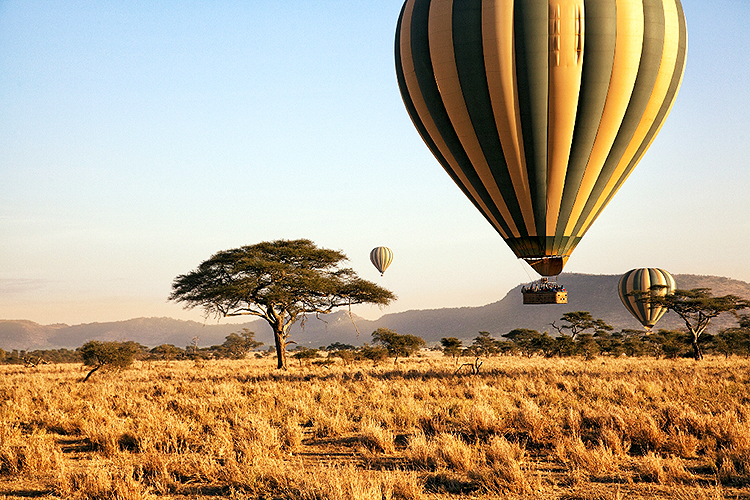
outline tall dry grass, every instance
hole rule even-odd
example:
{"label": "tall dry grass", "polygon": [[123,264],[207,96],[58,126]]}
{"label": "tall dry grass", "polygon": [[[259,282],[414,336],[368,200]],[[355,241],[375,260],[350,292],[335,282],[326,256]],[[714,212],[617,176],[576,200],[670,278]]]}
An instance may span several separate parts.
{"label": "tall dry grass", "polygon": [[737,359],[677,360],[627,359],[592,361],[503,357],[487,359],[478,375],[458,374],[449,359],[427,357],[388,366],[361,365],[295,368],[288,373],[272,371],[272,360],[148,363],[123,372],[97,373],[87,384],[78,383],[84,373],[79,365],[42,366],[29,370],[0,366],[0,481],[11,485],[20,478],[41,482],[51,497],[88,499],[195,498],[216,497],[314,499],[403,499],[448,498],[464,495],[480,498],[676,498],[727,498],[750,487],[750,361]]}

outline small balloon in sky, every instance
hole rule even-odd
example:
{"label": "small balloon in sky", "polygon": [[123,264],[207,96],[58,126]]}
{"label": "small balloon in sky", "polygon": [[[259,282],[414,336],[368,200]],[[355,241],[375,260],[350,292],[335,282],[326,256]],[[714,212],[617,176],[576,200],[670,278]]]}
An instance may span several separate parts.
{"label": "small balloon in sky", "polygon": [[391,263],[393,259],[393,253],[391,249],[383,246],[380,246],[373,249],[370,254],[370,259],[372,263],[381,274],[382,276]]}

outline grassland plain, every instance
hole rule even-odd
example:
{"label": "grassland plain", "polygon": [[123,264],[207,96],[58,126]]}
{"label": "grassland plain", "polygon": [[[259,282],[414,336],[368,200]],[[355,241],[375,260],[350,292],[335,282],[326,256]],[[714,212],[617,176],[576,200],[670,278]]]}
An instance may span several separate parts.
{"label": "grassland plain", "polygon": [[31,369],[16,365],[0,366],[0,498],[145,499],[360,499],[387,500],[479,498],[584,500],[666,498],[682,500],[717,499],[750,499],[750,361],[745,359],[661,360],[642,358],[589,360],[500,357],[485,360],[480,373],[457,372],[453,360],[426,356],[397,363],[293,367],[289,372],[275,372],[272,360],[144,362],[122,372],[97,373],[86,383],[79,383],[85,373],[81,365],[46,365]]}

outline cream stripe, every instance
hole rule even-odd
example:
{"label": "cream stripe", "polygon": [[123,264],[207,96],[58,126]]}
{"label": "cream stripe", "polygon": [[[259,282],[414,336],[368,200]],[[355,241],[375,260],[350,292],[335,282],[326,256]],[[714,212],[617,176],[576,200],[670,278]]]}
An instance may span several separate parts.
{"label": "cream stripe", "polygon": [[567,236],[571,235],[586,204],[617,135],[631,97],[638,71],[644,36],[644,15],[643,0],[616,0],[617,16],[615,51],[612,73],[608,94],[599,128],[569,220],[564,233]]}
{"label": "cream stripe", "polygon": [[531,236],[537,235],[525,158],[521,129],[520,108],[519,107],[513,44],[513,22],[514,0],[496,0],[496,2],[482,2],[482,33],[486,75],[496,126],[509,173],[524,221],[527,233]]}
{"label": "cream stripe", "polygon": [[[662,59],[653,90],[643,116],[633,137],[616,168],[581,229],[579,236],[583,234],[593,222],[600,210],[620,181],[622,176],[639,150],[653,125],[656,118],[667,96],[676,68],[676,63],[679,50],[679,14],[675,3],[669,0],[663,2],[665,10],[665,33]],[[654,133],[649,143],[649,147],[656,135]],[[648,148],[641,150],[641,157]],[[672,103],[677,96],[676,92],[672,98]]]}
{"label": "cream stripe", "polygon": [[549,79],[547,167],[546,236],[555,235],[572,144],[581,85],[583,53],[584,4],[582,0],[549,0],[550,24]]}
{"label": "cream stripe", "polygon": [[471,163],[514,237],[521,237],[519,232],[496,183],[474,130],[463,96],[456,67],[452,31],[452,0],[432,0],[430,7],[428,27],[431,58],[437,84],[444,104],[453,126]]}
{"label": "cream stripe", "polygon": [[412,100],[414,107],[430,137],[435,143],[438,149],[449,165],[451,169],[491,223],[505,240],[509,237],[483,201],[467,178],[448,148],[430,115],[418,84],[411,51],[411,31],[412,17],[415,0],[407,0],[402,23],[400,36],[401,42],[400,47],[403,72],[409,95]]}

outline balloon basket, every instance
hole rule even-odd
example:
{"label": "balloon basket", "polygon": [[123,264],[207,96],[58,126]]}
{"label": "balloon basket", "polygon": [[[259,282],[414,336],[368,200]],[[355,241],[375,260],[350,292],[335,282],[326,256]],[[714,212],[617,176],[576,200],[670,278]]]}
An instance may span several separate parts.
{"label": "balloon basket", "polygon": [[567,304],[567,290],[561,285],[550,281],[546,278],[543,278],[530,284],[522,287],[523,304]]}

